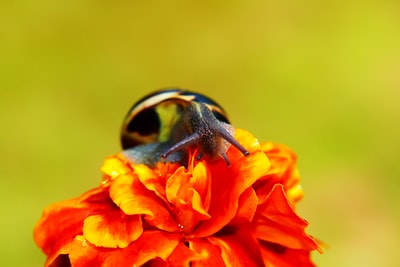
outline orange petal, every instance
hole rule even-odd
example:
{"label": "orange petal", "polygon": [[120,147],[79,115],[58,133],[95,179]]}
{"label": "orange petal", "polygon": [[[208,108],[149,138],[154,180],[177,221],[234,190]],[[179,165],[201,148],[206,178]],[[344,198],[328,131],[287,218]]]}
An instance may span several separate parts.
{"label": "orange petal", "polygon": [[110,196],[116,205],[120,207],[123,212],[128,215],[146,215],[144,218],[149,224],[155,226],[160,229],[173,232],[178,230],[177,224],[173,219],[162,200],[159,199],[154,192],[150,191],[146,188],[143,185],[134,175],[121,175],[112,182],[110,189]]}
{"label": "orange petal", "polygon": [[211,176],[209,170],[204,162],[200,162],[193,167],[192,168],[192,177],[190,181],[192,183],[193,187],[196,191],[201,196],[202,206],[204,207],[205,211],[208,211],[210,205],[211,193]]}
{"label": "orange petal", "polygon": [[167,261],[167,266],[170,267],[183,267],[192,266],[190,262],[199,260],[202,258],[201,255],[192,250],[184,244],[183,243],[179,243],[179,244],[168,258]]}
{"label": "orange petal", "polygon": [[193,228],[197,225],[199,221],[209,219],[210,217],[203,202],[203,198],[207,201],[206,205],[209,204],[209,197],[205,196],[201,196],[197,189],[198,189],[202,192],[207,192],[207,184],[210,184],[207,180],[206,170],[204,164],[200,162],[195,168],[193,176],[186,172],[184,168],[180,168],[168,178],[166,191],[168,200],[175,207],[175,217],[177,222],[184,232],[191,232]]}
{"label": "orange petal", "polygon": [[221,267],[226,266],[222,258],[221,253],[221,249],[210,242],[209,240],[205,239],[194,239],[189,242],[190,249],[195,252],[199,255],[200,255],[201,259],[192,262],[192,266],[195,267]]}
{"label": "orange petal", "polygon": [[319,249],[319,247],[315,240],[313,239],[305,233],[305,229],[308,223],[297,215],[286,198],[282,185],[276,184],[270,194],[265,203],[259,206],[254,221],[257,238],[266,241],[279,244],[284,247],[295,249],[312,250]]}
{"label": "orange petal", "polygon": [[85,219],[83,227],[83,235],[88,241],[96,246],[110,248],[125,248],[133,241],[139,238],[143,231],[141,219],[139,215],[134,215],[128,216],[123,214],[119,211],[115,211],[99,215],[92,215]]}
{"label": "orange petal", "polygon": [[265,266],[270,267],[294,267],[292,266],[301,267],[313,267],[315,266],[312,262],[310,258],[310,251],[297,249],[291,249],[272,243],[264,241],[260,241],[261,253],[263,257]]}
{"label": "orange petal", "polygon": [[142,164],[133,166],[133,171],[137,176],[140,182],[149,190],[154,192],[158,197],[166,202],[166,194],[165,189],[166,185],[166,179],[165,175],[168,175],[173,172],[177,165],[173,165],[169,163],[165,163],[161,164],[158,164],[156,169],[152,169],[147,166]]}
{"label": "orange petal", "polygon": [[192,193],[192,198],[191,196],[190,202],[192,203],[192,207],[195,212],[204,216],[204,219],[209,219],[210,217],[210,216],[205,209],[205,208],[203,205],[203,203],[201,197],[199,193],[193,189],[188,192]]}
{"label": "orange petal", "polygon": [[171,204],[176,205],[177,201],[179,201],[179,199],[183,199],[186,200],[186,195],[187,189],[191,187],[189,183],[191,175],[187,173],[184,167],[180,167],[169,177],[166,183],[166,195],[168,200]]}
{"label": "orange petal", "polygon": [[266,154],[271,162],[271,167],[267,175],[255,183],[254,187],[257,193],[259,200],[259,204],[264,203],[273,186],[278,183],[284,186],[285,191],[291,191],[288,199],[292,203],[294,203],[301,199],[303,195],[303,191],[299,185],[299,174],[296,165],[297,158],[293,151],[283,145],[266,142],[261,144],[261,148]]}
{"label": "orange petal", "polygon": [[87,242],[82,236],[78,236],[74,241],[72,245],[71,252],[69,256],[72,266],[82,267],[91,266],[114,267],[141,266],[151,260],[158,258],[165,261],[168,258],[179,243],[179,237],[173,234],[169,234],[161,231],[147,231],[142,234],[140,238],[133,242],[127,247],[123,249],[107,249],[96,247]]}
{"label": "orange petal", "polygon": [[[234,162],[232,159],[232,165],[228,167],[225,162],[222,161],[212,162],[208,164],[210,170],[212,182],[211,189],[211,200],[210,207],[208,212],[212,218],[201,223],[194,233],[195,237],[202,237],[211,235],[219,230],[227,224],[237,213],[239,198],[242,193],[261,177],[266,175],[270,165],[269,160],[262,151],[252,151],[248,157],[240,156]],[[231,160],[231,154],[240,153],[232,149],[228,150],[228,156]]]}
{"label": "orange petal", "polygon": [[237,213],[235,217],[235,220],[245,220],[246,222],[250,222],[252,221],[256,211],[258,203],[258,199],[256,194],[253,188],[251,187],[250,187],[240,196],[239,201],[239,205]]}
{"label": "orange petal", "polygon": [[221,255],[226,266],[232,267],[235,266],[240,266],[253,267],[263,266],[263,260],[260,252],[260,248],[257,239],[253,236],[249,230],[241,229],[232,229],[232,231],[227,235],[215,237],[209,237],[208,240],[213,244],[221,249]]}
{"label": "orange petal", "polygon": [[127,174],[125,173],[131,172],[131,168],[129,166],[128,161],[124,159],[124,157],[120,154],[118,154],[113,156],[107,157],[103,164],[102,168],[101,166],[101,171],[112,179],[114,179],[120,175],[123,174]]}
{"label": "orange petal", "polygon": [[193,229],[199,222],[210,218],[210,216],[204,209],[202,205],[201,199],[198,193],[191,187],[186,194],[188,199],[187,201],[181,200],[176,203],[176,206],[178,211],[175,217],[178,224],[182,231],[186,233],[191,233]]}
{"label": "orange petal", "polygon": [[56,203],[46,208],[42,216],[35,226],[34,233],[34,238],[36,243],[43,251],[46,255],[50,256],[58,251],[73,240],[75,236],[82,233],[82,226],[85,218],[91,215],[112,210],[113,205],[108,195],[108,192],[100,188],[96,188],[87,192],[80,197],[69,200]]}
{"label": "orange petal", "polygon": [[66,266],[70,266],[70,263],[68,255],[70,253],[71,249],[71,245],[73,241],[73,239],[68,243],[63,244],[63,246],[59,247],[58,250],[55,250],[48,256],[44,265],[44,267],[49,267]]}
{"label": "orange petal", "polygon": [[[243,129],[237,128],[235,130],[235,139],[242,145],[250,152],[255,151],[260,149],[260,143],[250,132]],[[237,153],[241,154],[241,152],[237,151]]]}

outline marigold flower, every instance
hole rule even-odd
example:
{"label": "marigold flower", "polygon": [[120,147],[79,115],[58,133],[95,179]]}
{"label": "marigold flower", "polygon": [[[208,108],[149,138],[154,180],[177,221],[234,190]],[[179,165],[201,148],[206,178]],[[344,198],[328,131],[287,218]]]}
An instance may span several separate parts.
{"label": "marigold flower", "polygon": [[305,233],[307,222],[296,214],[294,207],[296,203],[303,195],[296,166],[296,156],[287,147],[272,143],[259,143],[249,132],[237,128],[235,137],[251,154],[245,158],[236,148],[230,148],[227,153],[232,165],[228,167],[223,160],[196,160],[196,149],[189,149],[189,163],[187,168],[176,163],[160,162],[153,168],[132,162],[119,153],[106,159],[102,168],[103,178],[100,186],[91,190],[76,198],[54,204],[46,208],[34,231],[35,241],[47,256],[46,266],[223,266],[314,266],[310,259],[310,252],[314,250],[321,251],[317,241]]}

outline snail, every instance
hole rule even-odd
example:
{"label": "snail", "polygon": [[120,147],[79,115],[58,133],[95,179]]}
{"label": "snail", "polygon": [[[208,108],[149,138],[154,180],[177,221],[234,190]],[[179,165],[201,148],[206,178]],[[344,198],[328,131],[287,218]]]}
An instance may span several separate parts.
{"label": "snail", "polygon": [[191,146],[197,146],[199,150],[196,160],[200,160],[203,156],[213,160],[223,158],[229,167],[230,163],[226,152],[231,144],[246,156],[250,153],[233,137],[234,129],[230,124],[224,109],[213,100],[201,94],[189,91],[177,89],[168,89],[155,92],[144,97],[134,104],[124,119],[121,131],[121,144],[125,155],[134,162],[153,166],[159,161],[179,162],[184,165],[187,158],[187,148]]}

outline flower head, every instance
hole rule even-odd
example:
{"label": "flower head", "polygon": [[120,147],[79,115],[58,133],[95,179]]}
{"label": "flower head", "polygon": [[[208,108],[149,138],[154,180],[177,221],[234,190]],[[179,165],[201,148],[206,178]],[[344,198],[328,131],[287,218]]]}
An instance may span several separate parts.
{"label": "flower head", "polygon": [[252,266],[314,266],[310,259],[310,252],[314,250],[321,251],[317,242],[310,236],[305,233],[307,222],[296,214],[294,207],[296,203],[303,195],[296,166],[296,156],[285,146],[269,143],[259,143],[249,132],[237,129],[234,137],[251,153],[245,158],[242,153],[234,148],[226,151],[232,165],[228,167],[223,160],[196,160],[197,149],[189,148],[189,162],[187,167],[174,163],[160,162],[154,167],[134,163],[121,154],[114,155],[106,159],[102,168],[103,178],[100,186],[89,191],[77,198],[54,204],[46,208],[34,231],[34,237],[37,244],[47,256],[46,266]]}

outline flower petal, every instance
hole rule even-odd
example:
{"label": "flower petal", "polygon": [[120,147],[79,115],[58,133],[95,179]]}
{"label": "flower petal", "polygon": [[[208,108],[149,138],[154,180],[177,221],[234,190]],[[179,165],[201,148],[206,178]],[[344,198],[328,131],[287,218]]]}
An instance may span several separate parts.
{"label": "flower petal", "polygon": [[125,159],[123,155],[119,154],[113,156],[107,157],[103,164],[101,168],[101,170],[105,175],[111,177],[109,178],[114,179],[117,177],[122,174],[125,174],[132,171],[129,165],[127,160]]}
{"label": "flower petal", "polygon": [[141,164],[133,166],[133,171],[137,176],[140,181],[148,190],[152,191],[161,199],[167,202],[166,197],[166,181],[168,176],[176,170],[180,166],[177,164],[173,164],[168,162],[166,163],[161,163],[160,161],[154,169],[152,169],[145,165]]}
{"label": "flower petal", "polygon": [[190,183],[189,185],[190,180],[191,174],[190,174],[186,172],[184,167],[180,167],[169,177],[166,183],[166,196],[168,200],[171,204],[176,205],[179,200],[186,200],[186,195],[187,189],[191,187]]}
{"label": "flower petal", "polygon": [[189,242],[190,248],[190,249],[194,251],[199,255],[200,255],[201,259],[192,262],[192,266],[195,267],[221,267],[225,266],[225,264],[222,258],[221,253],[221,249],[210,242],[209,240],[205,239],[194,239]]}
{"label": "flower petal", "polygon": [[256,194],[253,188],[249,187],[240,197],[239,199],[239,203],[237,213],[235,217],[235,220],[245,220],[246,222],[250,222],[252,221],[256,211],[258,203],[258,199]]}
{"label": "flower petal", "polygon": [[209,236],[216,232],[226,225],[237,213],[239,197],[242,193],[261,177],[266,175],[270,166],[270,162],[263,152],[256,150],[251,152],[248,157],[244,157],[241,153],[231,148],[228,151],[228,157],[232,160],[232,165],[228,167],[225,162],[221,161],[213,162],[208,164],[212,176],[211,197],[211,203],[208,213],[212,216],[209,220],[202,222],[194,232],[194,236],[199,237]]}
{"label": "flower petal", "polygon": [[261,253],[263,256],[265,266],[270,267],[294,267],[292,266],[301,267],[313,267],[315,266],[312,262],[310,258],[310,251],[297,249],[291,249],[272,243],[265,241],[260,241]]}
{"label": "flower petal", "polygon": [[206,212],[202,206],[201,199],[198,193],[192,188],[189,188],[187,194],[188,201],[182,200],[178,202],[176,206],[178,211],[175,217],[182,231],[186,233],[191,233],[193,229],[199,222],[210,218],[210,215]]}
{"label": "flower petal", "polygon": [[201,255],[192,250],[183,243],[179,243],[179,244],[168,258],[167,261],[167,266],[170,267],[182,267],[193,266],[193,265],[189,264],[194,261],[198,261],[198,260],[202,259]]}
{"label": "flower petal", "polygon": [[84,219],[90,215],[108,211],[112,209],[112,203],[108,195],[108,192],[101,188],[97,188],[87,192],[80,197],[69,200],[56,203],[46,208],[41,218],[35,226],[34,233],[34,238],[37,245],[42,249],[44,253],[50,257],[55,254],[63,247],[71,242],[75,236],[82,233],[82,227]]}
{"label": "flower petal", "polygon": [[255,217],[254,222],[257,238],[266,241],[278,244],[285,247],[295,249],[301,249],[310,251],[315,249],[320,250],[316,241],[311,237],[305,233],[305,229],[308,223],[297,215],[286,198],[283,187],[282,185],[278,184],[274,186],[265,203],[259,206]]}
{"label": "flower petal", "polygon": [[131,175],[121,175],[112,182],[110,189],[110,196],[116,205],[120,207],[123,212],[127,215],[145,215],[145,220],[151,225],[155,226],[160,229],[172,232],[179,230],[175,221],[174,221],[162,200],[159,199],[154,192],[150,191],[146,188],[143,185],[136,176],[129,174]]}
{"label": "flower petal", "polygon": [[190,181],[196,191],[201,196],[202,206],[203,206],[205,211],[208,211],[210,205],[211,193],[211,176],[208,169],[206,164],[203,162],[198,162],[198,164],[193,165],[188,168],[190,169],[192,173],[192,177]]}
{"label": "flower petal", "polygon": [[261,144],[261,148],[268,157],[271,162],[271,167],[266,176],[258,180],[254,185],[260,204],[264,203],[273,186],[278,183],[283,185],[286,193],[290,191],[288,198],[291,203],[295,203],[303,197],[303,192],[299,183],[299,173],[296,166],[296,162],[297,158],[293,151],[283,145],[266,142]]}
{"label": "flower petal", "polygon": [[179,243],[179,236],[173,234],[169,234],[162,231],[147,231],[143,233],[141,237],[124,249],[108,249],[96,247],[87,242],[82,236],[78,236],[74,241],[71,247],[70,259],[72,266],[82,267],[91,266],[114,267],[123,267],[140,266],[153,259],[159,258],[165,261],[168,258]]}
{"label": "flower petal", "polygon": [[139,215],[134,215],[128,216],[123,214],[119,211],[115,211],[99,215],[92,215],[85,219],[83,227],[83,235],[88,241],[96,246],[102,247],[113,248],[119,247],[120,248],[125,248],[133,241],[139,238],[143,231],[142,222]]}
{"label": "flower petal", "polygon": [[[213,244],[221,249],[221,255],[226,266],[230,267],[237,266],[256,267],[263,266],[263,261],[262,257],[260,253],[260,249],[258,241],[248,229],[232,229],[228,235],[213,237],[209,237],[208,240]],[[226,228],[223,232],[227,232]]]}
{"label": "flower petal", "polygon": [[[168,200],[172,204],[176,211],[175,216],[176,221],[184,232],[188,233],[192,231],[199,221],[205,220],[210,218],[210,216],[207,212],[203,199],[207,200],[205,205],[209,204],[209,197],[205,196],[210,184],[206,169],[203,163],[199,162],[194,169],[193,176],[186,172],[184,168],[180,168],[173,174],[169,178],[166,185],[167,187],[166,191]],[[197,190],[204,193],[203,197]]]}

